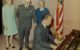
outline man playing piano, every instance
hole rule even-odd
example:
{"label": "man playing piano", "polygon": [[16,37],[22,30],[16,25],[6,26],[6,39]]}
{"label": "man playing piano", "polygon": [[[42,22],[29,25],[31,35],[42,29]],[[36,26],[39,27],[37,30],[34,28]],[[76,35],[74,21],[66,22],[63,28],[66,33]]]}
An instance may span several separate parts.
{"label": "man playing piano", "polygon": [[51,16],[49,13],[47,13],[43,15],[42,22],[36,26],[34,33],[33,45],[32,49],[35,50],[55,50],[56,46],[54,45],[49,41],[48,40],[49,38],[50,40],[48,31],[47,26],[49,26],[50,25],[52,17]]}

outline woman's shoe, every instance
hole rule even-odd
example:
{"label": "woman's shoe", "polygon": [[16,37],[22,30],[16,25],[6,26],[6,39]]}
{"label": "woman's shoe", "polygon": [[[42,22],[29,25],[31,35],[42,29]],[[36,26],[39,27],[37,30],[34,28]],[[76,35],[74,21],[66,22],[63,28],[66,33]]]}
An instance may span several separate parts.
{"label": "woman's shoe", "polygon": [[15,48],[15,46],[12,46],[12,48]]}
{"label": "woman's shoe", "polygon": [[15,46],[11,46],[11,44],[9,44],[10,47],[15,48]]}
{"label": "woman's shoe", "polygon": [[9,47],[6,47],[6,50],[9,50]]}

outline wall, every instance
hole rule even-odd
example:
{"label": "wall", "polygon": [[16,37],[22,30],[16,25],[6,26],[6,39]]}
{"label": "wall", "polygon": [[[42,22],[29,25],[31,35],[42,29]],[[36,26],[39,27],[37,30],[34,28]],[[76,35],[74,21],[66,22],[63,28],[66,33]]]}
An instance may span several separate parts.
{"label": "wall", "polygon": [[69,32],[73,29],[75,29],[80,30],[80,21],[79,23],[80,19],[80,15],[79,14],[80,12],[79,7],[80,9],[79,2],[80,0],[64,0],[64,32],[65,34],[69,34]]}

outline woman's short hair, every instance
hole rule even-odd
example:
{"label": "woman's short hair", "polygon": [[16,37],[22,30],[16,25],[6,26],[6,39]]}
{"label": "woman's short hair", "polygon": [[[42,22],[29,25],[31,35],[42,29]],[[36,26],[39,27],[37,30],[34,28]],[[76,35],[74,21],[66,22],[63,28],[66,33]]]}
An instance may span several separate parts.
{"label": "woman's short hair", "polygon": [[44,6],[45,5],[45,1],[43,0],[38,0],[38,4],[39,2],[43,2]]}
{"label": "woman's short hair", "polygon": [[[4,6],[7,2],[7,0],[2,0]],[[11,4],[13,4],[13,1],[15,0],[12,0]]]}

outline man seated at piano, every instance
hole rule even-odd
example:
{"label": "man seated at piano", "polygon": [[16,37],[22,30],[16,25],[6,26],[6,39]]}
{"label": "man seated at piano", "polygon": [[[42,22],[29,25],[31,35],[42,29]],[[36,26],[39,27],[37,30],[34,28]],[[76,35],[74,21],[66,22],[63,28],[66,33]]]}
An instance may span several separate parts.
{"label": "man seated at piano", "polygon": [[[47,27],[48,26],[50,25],[52,17],[51,16],[49,13],[47,13],[43,15],[42,22],[36,26],[34,33],[33,45],[32,50],[55,50],[57,47],[57,45],[52,45],[54,44],[49,41],[47,40],[52,38],[49,38],[49,35]],[[56,42],[56,40],[53,41]]]}

